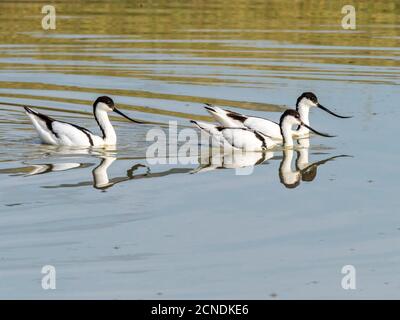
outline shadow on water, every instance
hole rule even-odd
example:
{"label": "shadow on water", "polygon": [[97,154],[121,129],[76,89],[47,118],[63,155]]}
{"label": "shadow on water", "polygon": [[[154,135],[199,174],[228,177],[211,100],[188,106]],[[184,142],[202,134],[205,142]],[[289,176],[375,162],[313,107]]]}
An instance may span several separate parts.
{"label": "shadow on water", "polygon": [[317,168],[322,165],[326,163],[335,159],[346,157],[352,157],[348,155],[340,155],[329,157],[323,160],[318,161],[310,163],[304,159],[308,158],[308,149],[301,149],[296,152],[297,154],[297,158],[295,161],[295,165],[296,169],[293,171],[291,166],[294,152],[293,150],[283,150],[283,158],[280,164],[279,169],[279,174],[280,182],[287,188],[292,189],[298,187],[302,181],[307,182],[312,182],[316,178],[317,174]]}

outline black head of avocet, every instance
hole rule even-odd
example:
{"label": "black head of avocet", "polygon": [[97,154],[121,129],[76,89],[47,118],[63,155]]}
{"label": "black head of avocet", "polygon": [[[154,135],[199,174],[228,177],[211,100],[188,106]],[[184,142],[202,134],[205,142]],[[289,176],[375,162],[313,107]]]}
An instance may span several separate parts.
{"label": "black head of avocet", "polygon": [[[317,97],[314,93],[310,92],[305,92],[299,96],[296,103],[296,109],[301,115],[306,108],[307,110],[307,114],[309,108],[315,107],[319,108],[332,115],[339,118],[351,118],[351,116],[342,116],[335,113],[320,104]],[[303,119],[304,121],[304,117],[302,117]]]}
{"label": "black head of avocet", "polygon": [[136,120],[133,119],[126,115],[116,108],[114,102],[110,97],[106,96],[102,96],[98,98],[97,98],[93,105],[93,110],[95,117],[98,110],[100,112],[104,111],[108,113],[108,112],[112,112],[112,111],[133,122],[136,123],[142,124],[143,122]]}
{"label": "black head of avocet", "polygon": [[293,126],[297,125],[298,126],[304,127],[318,135],[326,137],[336,137],[325,133],[322,133],[314,129],[308,125],[302,120],[299,112],[295,110],[289,109],[282,114],[280,121],[280,125],[281,133],[283,137],[284,146],[289,147],[293,146]]}

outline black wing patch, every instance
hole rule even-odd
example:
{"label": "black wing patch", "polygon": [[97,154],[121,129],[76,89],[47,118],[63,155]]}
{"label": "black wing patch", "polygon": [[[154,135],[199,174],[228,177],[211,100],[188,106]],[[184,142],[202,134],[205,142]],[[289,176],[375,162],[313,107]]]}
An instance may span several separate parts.
{"label": "black wing patch", "polygon": [[257,139],[259,139],[262,143],[262,148],[267,149],[268,149],[266,141],[263,135],[259,132],[258,131],[247,128],[237,127],[231,127],[217,126],[216,129],[221,132],[222,131],[225,129],[229,129],[240,130],[248,131],[253,133]]}
{"label": "black wing patch", "polygon": [[83,132],[87,137],[91,146],[94,146],[93,140],[91,136],[92,135],[91,131],[90,131],[87,129],[74,124],[63,122],[64,123],[68,124]]}
{"label": "black wing patch", "polygon": [[52,123],[57,120],[55,120],[52,118],[43,114],[37,112],[27,107],[24,107],[24,108],[27,112],[32,114],[36,116],[42,120],[44,123],[45,121],[46,126],[50,132],[52,132],[58,139],[58,135],[57,133],[53,131]]}
{"label": "black wing patch", "polygon": [[258,131],[254,130],[253,131],[253,132],[258,139],[262,142],[262,147],[265,149],[267,149],[267,145],[265,139],[262,134],[261,135]]}
{"label": "black wing patch", "polygon": [[235,120],[237,120],[243,123],[245,121],[249,118],[245,116],[238,113],[237,113],[230,111],[231,112],[227,113],[227,116]]}
{"label": "black wing patch", "polygon": [[223,131],[225,129],[243,130],[248,131],[252,131],[251,129],[240,127],[233,127],[219,126],[214,127],[219,131]]}

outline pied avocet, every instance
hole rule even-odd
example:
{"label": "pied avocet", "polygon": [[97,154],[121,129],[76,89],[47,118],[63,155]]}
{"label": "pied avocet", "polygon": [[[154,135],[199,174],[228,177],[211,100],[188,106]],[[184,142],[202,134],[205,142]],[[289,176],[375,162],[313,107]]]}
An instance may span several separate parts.
{"label": "pied avocet", "polygon": [[[279,123],[266,119],[252,116],[248,116],[235,112],[223,109],[207,104],[205,108],[222,126],[229,127],[240,127],[255,130],[274,139],[281,140],[283,139]],[[338,115],[320,104],[315,94],[311,92],[304,92],[297,100],[296,109],[299,113],[304,124],[310,126],[309,117],[309,110],[313,107],[317,107],[339,118],[350,118],[352,117]],[[307,136],[309,134],[309,130],[306,126],[302,126],[296,130],[293,131],[293,135],[297,137]]]}
{"label": "pied avocet", "polygon": [[117,139],[115,131],[108,117],[108,112],[113,111],[133,122],[138,123],[144,123],[139,121],[132,119],[124,114],[116,108],[112,99],[107,96],[102,96],[97,98],[93,105],[93,112],[95,119],[99,126],[102,132],[102,137],[95,135],[87,129],[70,123],[56,120],[48,116],[35,111],[28,107],[25,107],[26,112],[38,133],[41,140],[44,144],[72,146],[95,147],[111,146],[116,144]]}
{"label": "pied avocet", "polygon": [[[257,130],[254,130],[242,127],[234,127],[218,126],[208,123],[207,123],[192,120],[190,121],[202,130],[206,132],[222,146],[226,147],[226,146],[247,151],[261,151],[272,148],[278,144],[279,142],[264,134]],[[295,110],[288,109],[281,116],[279,125],[281,133],[283,137],[283,143],[285,147],[293,147],[293,130],[292,128],[294,125],[303,126],[315,133],[322,136],[329,137],[335,137],[330,135],[319,132],[309,126],[302,121],[299,113]]]}

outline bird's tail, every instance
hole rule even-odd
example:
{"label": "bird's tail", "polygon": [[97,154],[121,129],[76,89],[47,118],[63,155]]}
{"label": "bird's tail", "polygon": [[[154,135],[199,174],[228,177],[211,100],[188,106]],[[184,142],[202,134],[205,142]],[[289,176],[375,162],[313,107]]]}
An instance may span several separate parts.
{"label": "bird's tail", "polygon": [[38,113],[32,109],[27,106],[24,106],[24,108],[26,112],[26,113],[31,114],[37,115]]}
{"label": "bird's tail", "polygon": [[241,126],[240,122],[241,122],[245,121],[247,117],[236,112],[228,110],[225,110],[221,108],[213,106],[209,104],[206,104],[205,109],[212,115],[214,119],[222,125],[226,127],[239,126]]}
{"label": "bird's tail", "polygon": [[192,123],[199,128],[204,131],[211,135],[215,135],[219,133],[219,132],[216,125],[208,123],[191,120],[190,122]]}
{"label": "bird's tail", "polygon": [[227,113],[228,112],[218,107],[214,106],[210,104],[206,104],[204,108],[213,116],[216,118],[221,117],[227,116],[226,115]]}

